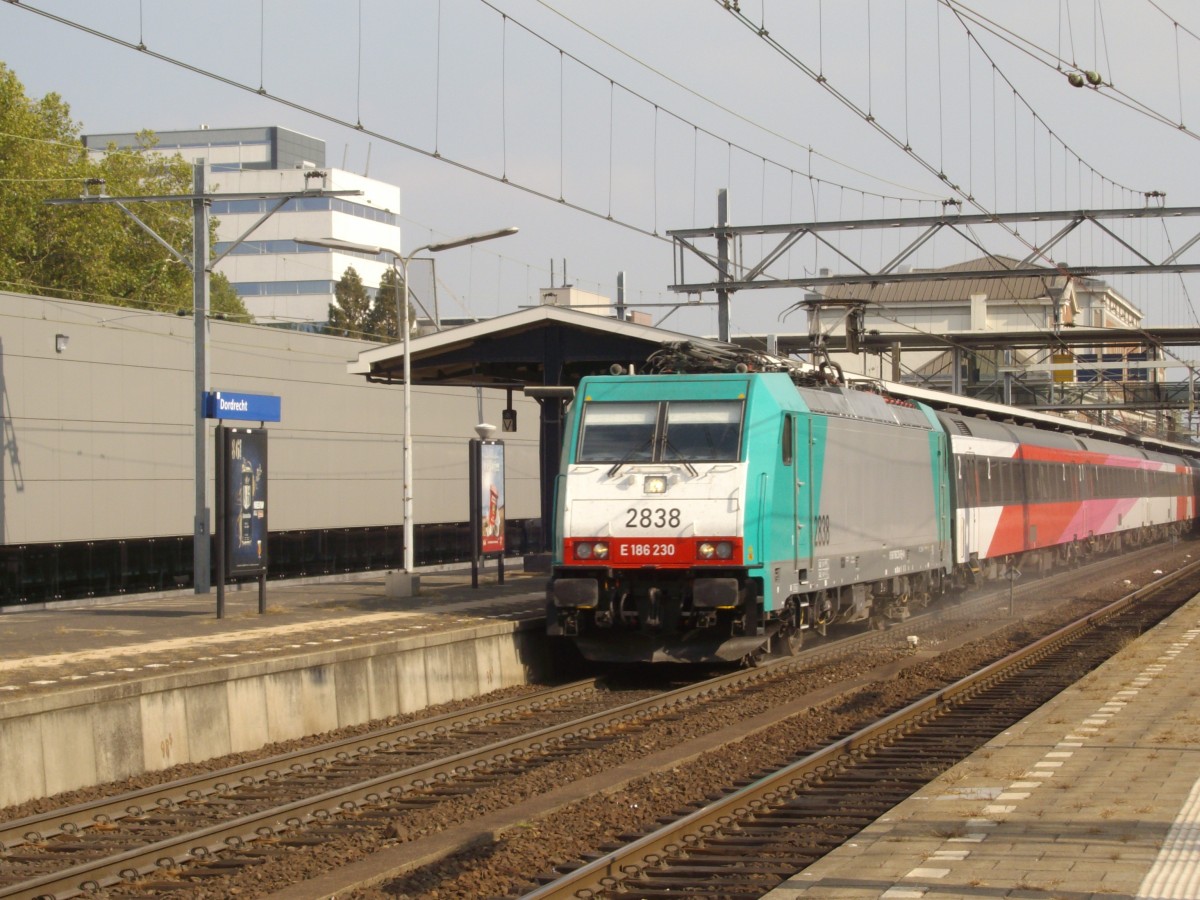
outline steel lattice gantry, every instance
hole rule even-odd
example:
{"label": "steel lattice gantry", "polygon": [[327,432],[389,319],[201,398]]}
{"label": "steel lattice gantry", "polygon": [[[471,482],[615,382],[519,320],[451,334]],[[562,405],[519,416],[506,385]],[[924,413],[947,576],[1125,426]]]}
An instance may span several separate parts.
{"label": "steel lattice gantry", "polygon": [[[1163,259],[1155,260],[1149,249],[1139,249],[1106,224],[1122,220],[1191,218],[1200,215],[1200,207],[1146,207],[1142,208],[930,216],[748,226],[723,225],[667,231],[674,243],[675,264],[672,291],[683,293],[719,292],[771,288],[818,288],[828,285],[869,284],[937,279],[938,273],[902,271],[920,248],[946,228],[952,230],[992,260],[997,257],[983,246],[976,230],[998,226],[1008,230],[1025,223],[1062,223],[1048,239],[1036,244],[1021,236],[1029,253],[1014,266],[973,271],[956,270],[949,278],[1004,278],[1020,276],[1047,276],[1047,263],[1054,274],[1094,279],[1117,274],[1182,273],[1200,271],[1200,256],[1187,263],[1183,258],[1200,240],[1200,229]],[[1065,238],[1087,223],[1094,226],[1110,241],[1129,252],[1135,261],[1110,265],[1069,265],[1053,263],[1051,253]],[[834,234],[916,228],[918,235],[895,256],[878,268],[871,268],[832,241]],[[846,263],[847,271],[836,274],[775,277],[770,270],[806,239],[810,239]],[[778,237],[778,242],[754,263],[744,260],[741,237]],[[698,259],[711,278],[688,281],[685,262]],[[700,244],[705,239],[712,239],[717,245],[709,250]]]}
{"label": "steel lattice gantry", "polygon": [[[1200,239],[1200,228],[1162,257],[1116,232],[1122,223],[1139,220],[1191,219],[1200,214],[1200,207],[1145,206],[1141,208],[903,217],[769,225],[734,226],[727,224],[727,199],[723,191],[718,195],[718,225],[668,231],[674,243],[674,292],[693,294],[716,292],[721,340],[731,340],[728,330],[729,297],[739,289],[802,288],[821,293],[823,288],[909,283],[914,285],[953,281],[1037,278],[1097,279],[1116,274],[1179,274],[1200,271],[1200,252],[1189,255]],[[1063,349],[1075,346],[1139,345],[1153,347],[1195,345],[1196,329],[1062,329],[1003,333],[961,333],[938,335],[865,333],[857,336],[857,345],[849,346],[835,334],[823,335],[824,349],[876,352],[922,349],[1016,349],[1020,347]],[[947,228],[982,252],[979,267],[912,271],[910,265],[918,250]],[[1130,260],[1109,265],[1073,265],[1053,261],[1052,253],[1070,235],[1088,224]],[[839,238],[848,234],[902,230],[916,235],[897,254],[876,269],[855,258]],[[806,240],[845,264],[844,271],[778,277],[772,271]],[[794,334],[736,338],[737,343],[757,343],[783,355],[816,350],[812,340]],[[987,250],[979,233],[998,228],[1028,251],[1019,261]],[[869,299],[847,299],[851,292],[842,290],[827,299],[813,294],[797,305],[867,307]],[[744,237],[776,238],[774,246],[763,250],[757,260],[746,259]],[[1021,225],[1047,223],[1058,226],[1045,241],[1030,240],[1030,229],[1019,231]],[[687,261],[699,262],[703,275],[692,281],[687,275]]]}

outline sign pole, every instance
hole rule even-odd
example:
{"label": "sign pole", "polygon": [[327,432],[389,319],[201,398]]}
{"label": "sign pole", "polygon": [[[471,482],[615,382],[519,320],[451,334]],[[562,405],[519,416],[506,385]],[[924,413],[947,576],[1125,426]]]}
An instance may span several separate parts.
{"label": "sign pole", "polygon": [[215,517],[216,545],[216,619],[223,619],[225,614],[226,550],[225,538],[226,534],[225,516],[227,505],[226,489],[227,481],[227,466],[223,449],[225,445],[225,425],[219,419],[215,431],[214,455],[215,465],[215,503],[216,513]]}
{"label": "sign pole", "polygon": [[480,491],[480,441],[472,438],[469,442],[469,511],[471,554],[471,588],[478,588],[482,534],[479,503]]}
{"label": "sign pole", "polygon": [[[281,421],[281,400],[276,396],[215,391],[205,395],[205,416],[219,421],[215,430],[216,546],[217,618],[223,618],[225,610],[225,584],[231,570],[236,576],[255,574],[258,585],[258,613],[266,613],[266,578],[268,563],[267,491],[268,487],[267,421]],[[259,428],[227,428],[223,422],[227,419],[257,421]]]}
{"label": "sign pole", "polygon": [[493,425],[481,424],[475,427],[481,439],[469,441],[469,475],[472,575],[472,587],[478,587],[478,572],[484,560],[490,555],[498,559],[498,584],[504,584],[505,522],[505,483],[504,442],[489,438],[496,429]]}

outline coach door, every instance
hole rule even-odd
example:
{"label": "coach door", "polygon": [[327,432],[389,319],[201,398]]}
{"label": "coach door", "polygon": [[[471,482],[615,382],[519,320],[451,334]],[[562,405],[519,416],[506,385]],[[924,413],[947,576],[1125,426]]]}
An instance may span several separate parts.
{"label": "coach door", "polygon": [[958,532],[956,554],[957,562],[967,562],[972,551],[979,551],[980,517],[980,501],[981,493],[979,480],[982,476],[981,465],[986,467],[987,461],[981,461],[971,450],[961,454],[955,454],[955,504],[957,508],[956,525]]}
{"label": "coach door", "polygon": [[797,575],[792,594],[802,591],[801,583],[808,580],[815,537],[811,511],[813,457],[810,436],[811,419],[807,416],[797,416],[789,414],[785,416],[785,436],[783,452],[783,463],[791,469],[790,475],[792,486],[793,570]]}

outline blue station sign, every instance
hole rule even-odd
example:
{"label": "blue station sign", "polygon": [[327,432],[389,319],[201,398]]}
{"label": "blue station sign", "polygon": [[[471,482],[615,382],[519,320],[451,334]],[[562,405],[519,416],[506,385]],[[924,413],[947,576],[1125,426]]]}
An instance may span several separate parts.
{"label": "blue station sign", "polygon": [[267,422],[279,422],[281,417],[281,398],[277,396],[214,391],[206,394],[205,412],[206,418],[226,420],[241,420]]}

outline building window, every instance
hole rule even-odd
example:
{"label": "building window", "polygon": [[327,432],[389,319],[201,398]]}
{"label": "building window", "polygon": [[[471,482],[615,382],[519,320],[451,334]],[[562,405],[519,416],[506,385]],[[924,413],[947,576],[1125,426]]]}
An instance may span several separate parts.
{"label": "building window", "polygon": [[[353,203],[342,198],[318,197],[302,197],[288,200],[280,210],[284,212],[313,211],[330,211],[346,214],[395,227],[399,224],[396,214],[359,203]],[[211,212],[215,215],[251,214],[265,214],[273,206],[275,201],[262,198],[236,200],[213,200]]]}
{"label": "building window", "polygon": [[334,294],[335,282],[328,280],[302,280],[296,281],[249,282],[238,282],[232,284],[239,297],[288,295]]}

